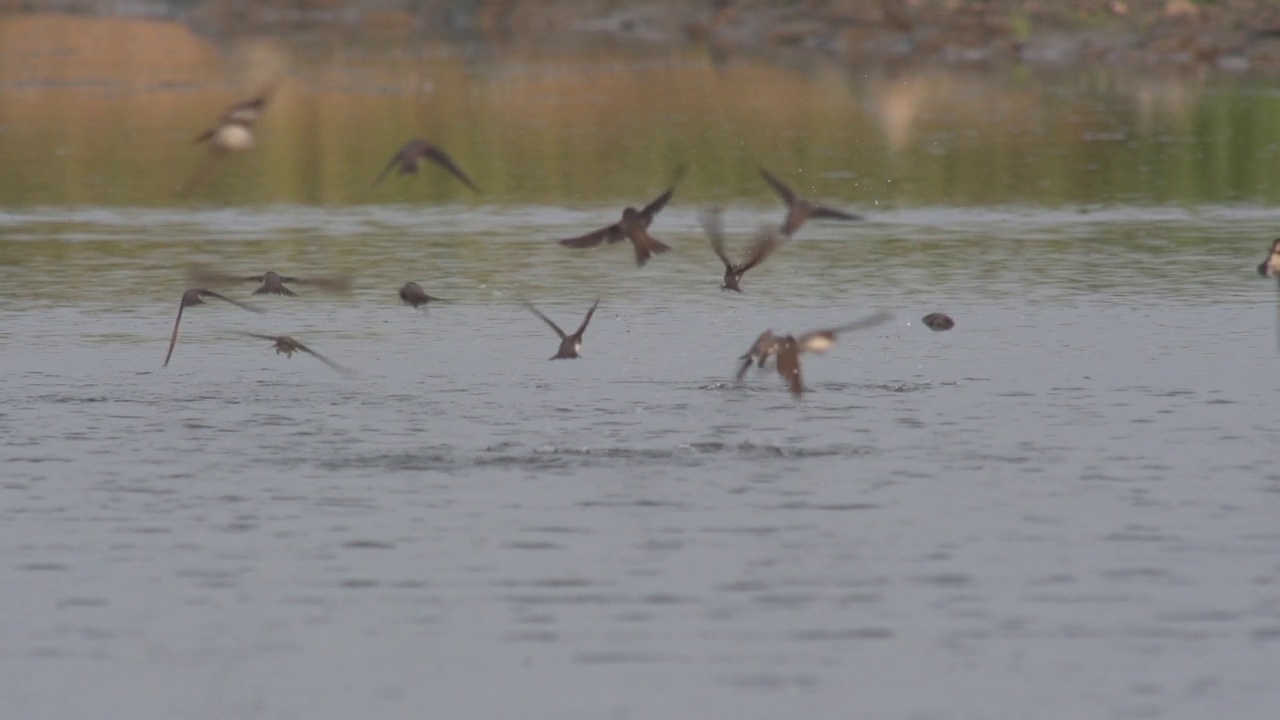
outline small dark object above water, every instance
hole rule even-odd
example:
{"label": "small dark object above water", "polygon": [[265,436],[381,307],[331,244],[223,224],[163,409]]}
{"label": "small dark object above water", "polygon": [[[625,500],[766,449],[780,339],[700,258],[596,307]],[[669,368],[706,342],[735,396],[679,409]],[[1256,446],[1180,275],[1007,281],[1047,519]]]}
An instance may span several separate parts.
{"label": "small dark object above water", "polygon": [[526,307],[555,331],[561,340],[558,352],[549,360],[560,359],[578,359],[585,331],[599,303],[599,297],[589,310],[577,330],[571,335],[566,334],[562,329],[530,303],[525,303]]}
{"label": "small dark object above water", "polygon": [[246,310],[257,313],[263,312],[261,309],[233,300],[218,293],[204,288],[190,288],[183,293],[163,366],[168,365],[175,348],[178,337],[180,324],[184,309],[188,307],[205,304],[203,297],[210,297],[219,299]]}
{"label": "small dark object above water", "polygon": [[831,219],[849,221],[861,221],[862,216],[812,203],[799,196],[787,185],[763,168],[756,168],[763,178],[785,202],[788,208],[786,218],[781,229],[782,234],[791,237],[810,219]]}
{"label": "small dark object above water", "polygon": [[1280,238],[1272,242],[1270,253],[1266,259],[1256,267],[1259,275],[1266,277],[1276,277],[1280,276]]}
{"label": "small dark object above water", "polygon": [[439,165],[472,190],[478,193],[479,189],[451,158],[450,156],[437,146],[422,139],[413,139],[396,152],[383,170],[375,179],[370,189],[376,188],[394,168],[398,175],[417,174],[425,161],[429,160]]}
{"label": "small dark object above water", "polygon": [[952,329],[955,325],[954,320],[946,314],[934,312],[927,315],[922,318],[923,324],[933,331],[946,331]]}
{"label": "small dark object above water", "polygon": [[321,290],[332,292],[350,292],[352,282],[350,275],[340,275],[303,278],[281,275],[273,271],[267,271],[261,275],[249,276],[238,276],[220,272],[201,265],[194,265],[189,268],[189,275],[195,280],[204,284],[226,284],[244,282],[258,282],[262,285],[254,290],[253,295],[275,294],[294,297],[298,295],[284,284],[289,283],[313,286]]}
{"label": "small dark object above water", "polygon": [[432,296],[425,292],[421,286],[414,282],[406,282],[399,290],[399,297],[406,304],[410,305],[415,308],[430,302],[442,302],[443,299]]}
{"label": "small dark object above water", "polygon": [[289,336],[276,336],[245,332],[244,335],[251,337],[273,341],[276,354],[284,354],[288,360],[296,352],[303,352],[311,355],[332,368],[343,374],[350,374],[351,371],[335,363]]}
{"label": "small dark object above water", "polygon": [[746,354],[738,358],[743,361],[735,378],[740,381],[754,361],[761,369],[771,356],[775,357],[778,374],[787,382],[792,395],[797,400],[802,397],[804,389],[800,363],[800,354],[804,352],[819,354],[824,353],[834,345],[838,334],[877,326],[891,319],[891,314],[882,311],[861,320],[841,326],[809,332],[797,337],[792,335],[779,336],[767,330],[758,337]]}
{"label": "small dark object above water", "polygon": [[725,250],[724,236],[719,209],[705,211],[702,216],[703,227],[709,239],[712,249],[724,265],[725,269],[721,289],[741,292],[740,281],[746,272],[765,260],[780,245],[782,238],[777,230],[767,227],[763,228],[757,233],[751,250],[746,260],[739,264],[732,263]]}
{"label": "small dark object above water", "polygon": [[633,245],[637,265],[643,267],[652,255],[669,251],[671,247],[654,238],[647,232],[655,217],[666,205],[673,194],[675,185],[684,171],[681,170],[669,188],[641,210],[630,207],[625,208],[619,222],[577,237],[558,240],[561,245],[574,248],[587,248],[596,246],[607,241],[610,245],[628,238]]}

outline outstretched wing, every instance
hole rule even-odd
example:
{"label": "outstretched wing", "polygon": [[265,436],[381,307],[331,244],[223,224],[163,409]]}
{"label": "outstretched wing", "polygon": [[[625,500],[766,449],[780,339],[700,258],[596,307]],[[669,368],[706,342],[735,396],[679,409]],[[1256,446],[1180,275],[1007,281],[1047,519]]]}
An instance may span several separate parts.
{"label": "outstretched wing", "polygon": [[180,323],[185,306],[185,302],[180,302],[179,310],[173,328],[170,341],[165,359],[162,367],[167,367],[175,348],[178,337]]}
{"label": "outstretched wing", "polygon": [[656,215],[664,208],[671,198],[673,194],[675,185],[673,185],[647,205],[640,212],[640,220],[645,228],[649,227],[652,223]]}
{"label": "outstretched wing", "polygon": [[830,219],[850,221],[860,221],[864,218],[860,215],[822,206],[814,206],[811,207],[810,218]]}
{"label": "outstretched wing", "polygon": [[569,247],[578,248],[586,248],[596,246],[607,240],[610,244],[618,242],[626,237],[620,225],[616,223],[577,237],[558,240],[559,244]]}
{"label": "outstretched wing", "polygon": [[573,336],[581,340],[590,321],[599,304],[599,298],[597,298],[591,307]]}
{"label": "outstretched wing", "polygon": [[771,227],[764,227],[758,232],[750,254],[738,271],[744,273],[762,262],[774,252],[782,241],[779,231]]}
{"label": "outstretched wing", "polygon": [[813,331],[800,336],[796,342],[799,350],[805,352],[824,353],[833,345],[839,333],[871,328],[887,322],[892,317],[891,313],[881,311],[861,320],[832,328]]}
{"label": "outstretched wing", "polygon": [[234,300],[219,293],[205,289],[201,289],[200,294],[204,296],[214,297],[251,312],[260,313],[264,312],[262,309]]}
{"label": "outstretched wing", "polygon": [[345,375],[351,375],[352,371],[330,360],[324,356],[295,340],[297,349],[311,355],[335,370]]}
{"label": "outstretched wing", "polygon": [[377,188],[392,170],[403,163],[407,149],[401,149],[394,154],[381,172],[377,176],[371,185],[370,190]]}
{"label": "outstretched wing", "polygon": [[450,157],[450,156],[437,146],[425,142],[415,148],[419,156],[435,162],[475,192],[480,193],[479,189]]}
{"label": "outstretched wing", "polygon": [[557,325],[530,303],[524,303],[525,307],[541,319],[556,332],[562,341],[568,337],[558,325]]}
{"label": "outstretched wing", "polygon": [[796,202],[796,195],[789,187],[762,167],[758,167],[757,170],[763,178],[785,202],[789,206]]}
{"label": "outstretched wing", "polygon": [[733,269],[733,264],[727,255],[724,242],[723,227],[721,221],[721,211],[718,207],[704,211],[701,215],[702,226],[713,251],[722,262],[727,269]]}

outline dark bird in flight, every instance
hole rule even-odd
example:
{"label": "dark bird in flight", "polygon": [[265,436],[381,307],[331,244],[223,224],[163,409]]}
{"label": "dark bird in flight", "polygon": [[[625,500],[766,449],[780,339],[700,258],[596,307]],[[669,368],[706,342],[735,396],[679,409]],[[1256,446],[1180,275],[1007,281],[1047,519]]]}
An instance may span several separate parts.
{"label": "dark bird in flight", "polygon": [[801,197],[780,180],[762,168],[756,168],[763,178],[781,198],[788,207],[786,218],[781,229],[783,235],[791,237],[810,219],[832,219],[850,221],[862,220],[862,216],[812,203]]}
{"label": "dark bird in flight", "polygon": [[425,292],[421,286],[413,282],[406,282],[399,290],[399,297],[404,303],[416,308],[431,302],[441,302],[445,300],[432,296]]}
{"label": "dark bird in flight", "polygon": [[283,354],[290,359],[294,352],[303,352],[311,355],[344,375],[350,375],[351,371],[333,362],[290,336],[276,336],[244,332],[246,336],[273,341],[276,354]]}
{"label": "dark bird in flight", "polygon": [[180,324],[184,309],[188,307],[205,304],[203,298],[210,297],[219,299],[246,310],[257,313],[264,312],[260,309],[231,299],[216,292],[202,288],[190,288],[183,293],[163,366],[168,365],[175,348],[178,337]]}
{"label": "dark bird in flight", "polygon": [[955,326],[954,320],[946,314],[935,312],[927,315],[922,318],[922,323],[930,329],[938,332],[950,330]]}
{"label": "dark bird in flight", "polygon": [[417,174],[425,161],[429,160],[439,165],[471,189],[478,193],[479,189],[442,149],[422,139],[413,139],[398,150],[383,170],[375,179],[370,189],[376,188],[394,168],[398,175]]}
{"label": "dark bird in flight", "polygon": [[554,330],[561,339],[561,343],[557,352],[550,360],[559,359],[577,359],[582,346],[582,342],[585,331],[599,303],[599,297],[589,310],[577,330],[571,335],[565,333],[562,329],[530,303],[525,303],[526,307]]}
{"label": "dark bird in flight", "polygon": [[252,292],[256,295],[275,294],[296,297],[296,293],[284,284],[288,283],[312,286],[328,292],[347,292],[351,290],[352,281],[350,275],[339,275],[302,278],[281,275],[273,271],[267,271],[261,275],[249,276],[238,276],[217,271],[202,265],[191,265],[188,273],[194,280],[203,284],[228,284],[244,282],[256,282],[262,284]]}
{"label": "dark bird in flight", "polygon": [[709,239],[712,249],[722,262],[725,269],[721,289],[741,292],[740,283],[745,273],[763,261],[776,250],[782,240],[777,230],[767,227],[761,229],[757,234],[746,260],[735,265],[729,258],[725,249],[724,237],[719,210],[710,210],[702,214],[703,228]]}
{"label": "dark bird in flight", "polygon": [[652,255],[662,253],[672,248],[654,238],[647,232],[656,215],[666,206],[673,194],[675,186],[685,169],[681,168],[676,174],[676,178],[668,189],[639,211],[630,206],[624,209],[621,218],[618,222],[578,237],[558,240],[561,245],[574,248],[587,248],[599,245],[603,242],[613,244],[626,239],[630,240],[634,248],[637,266],[644,266]]}
{"label": "dark bird in flight", "polygon": [[776,365],[779,375],[787,382],[793,397],[798,400],[802,397],[804,389],[800,363],[800,354],[804,352],[823,354],[834,345],[838,334],[877,326],[889,320],[892,316],[886,312],[880,312],[856,322],[832,328],[813,331],[799,336],[787,335],[776,335],[767,330],[759,336],[748,352],[739,358],[743,362],[736,375],[739,382],[754,361],[761,368],[771,356],[776,358]]}

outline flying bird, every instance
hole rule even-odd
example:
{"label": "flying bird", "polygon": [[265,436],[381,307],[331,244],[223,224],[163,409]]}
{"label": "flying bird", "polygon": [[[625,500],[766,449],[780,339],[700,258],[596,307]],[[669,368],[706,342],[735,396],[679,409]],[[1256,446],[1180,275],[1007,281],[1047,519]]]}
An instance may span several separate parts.
{"label": "flying bird", "polygon": [[562,341],[557,352],[550,360],[561,359],[578,359],[585,331],[599,303],[599,297],[595,302],[589,310],[577,330],[571,335],[565,333],[562,329],[530,303],[525,303],[526,307],[554,330]]}
{"label": "flying bird", "polygon": [[859,215],[815,204],[799,196],[789,187],[762,167],[757,167],[758,171],[764,179],[784,201],[788,208],[786,218],[781,229],[783,235],[791,237],[810,219],[830,219],[850,221],[858,221],[864,219]]}
{"label": "flying bird", "polygon": [[725,269],[721,289],[741,292],[740,283],[745,273],[769,257],[779,245],[782,239],[777,230],[767,227],[761,229],[757,234],[746,260],[735,265],[729,258],[725,249],[724,237],[719,210],[711,210],[704,213],[702,217],[703,228],[709,239],[713,251],[723,263]]}
{"label": "flying bird", "polygon": [[251,149],[255,144],[252,127],[262,117],[274,88],[270,86],[254,98],[233,105],[224,112],[214,126],[202,133],[193,140],[196,145],[208,141],[212,150],[217,154],[223,154]]}
{"label": "flying bird", "polygon": [[399,149],[371,185],[370,190],[376,188],[394,168],[398,175],[417,174],[425,161],[429,160],[439,165],[471,189],[478,193],[479,189],[441,148],[422,139],[413,139]]}
{"label": "flying bird", "polygon": [[257,313],[264,312],[260,309],[231,299],[216,292],[202,288],[190,288],[183,293],[180,302],[179,310],[176,317],[167,353],[162,367],[167,367],[175,348],[178,337],[180,324],[184,309],[188,307],[205,304],[203,298],[208,297],[219,299],[246,310]]}
{"label": "flying bird", "polygon": [[445,300],[432,296],[425,292],[421,286],[414,282],[406,282],[399,290],[399,297],[404,303],[416,308],[431,302],[441,302]]}
{"label": "flying bird", "polygon": [[654,238],[647,231],[656,216],[666,205],[673,195],[675,185],[685,170],[681,167],[669,188],[642,209],[636,210],[633,206],[624,209],[620,220],[616,223],[577,237],[558,240],[559,244],[574,248],[587,248],[599,245],[603,242],[613,244],[628,238],[633,245],[637,265],[643,267],[652,255],[662,253],[672,249],[668,245]]}
{"label": "flying bird", "polygon": [[767,330],[759,336],[747,353],[739,358],[743,363],[736,374],[739,381],[753,362],[762,368],[771,356],[776,358],[776,365],[779,375],[787,382],[793,397],[798,400],[802,397],[804,389],[800,363],[800,354],[804,352],[823,354],[834,345],[838,334],[878,326],[893,317],[888,312],[880,312],[861,320],[841,326],[808,332],[797,337],[792,335],[776,335]]}
{"label": "flying bird", "polygon": [[936,312],[927,315],[922,318],[922,323],[930,329],[939,332],[950,330],[955,326],[954,320],[944,313]]}
{"label": "flying bird", "polygon": [[244,332],[246,336],[273,341],[276,354],[284,354],[288,360],[296,352],[303,352],[311,355],[332,368],[345,375],[352,374],[350,370],[335,363],[290,336],[276,336]]}
{"label": "flying bird", "polygon": [[189,267],[189,274],[194,280],[203,284],[228,284],[244,282],[254,282],[262,284],[253,291],[254,295],[274,294],[296,297],[297,293],[284,285],[287,283],[312,286],[324,291],[333,292],[347,292],[351,290],[352,281],[349,275],[320,276],[305,278],[282,275],[273,271],[267,271],[259,275],[251,276],[239,276],[217,271],[206,266],[197,264]]}
{"label": "flying bird", "polygon": [[216,124],[202,133],[193,140],[194,144],[208,143],[211,153],[181,188],[180,193],[184,195],[203,185],[211,177],[219,159],[229,154],[252,149],[255,145],[253,126],[262,116],[274,89],[273,84],[258,95],[250,99],[231,106],[222,114]]}

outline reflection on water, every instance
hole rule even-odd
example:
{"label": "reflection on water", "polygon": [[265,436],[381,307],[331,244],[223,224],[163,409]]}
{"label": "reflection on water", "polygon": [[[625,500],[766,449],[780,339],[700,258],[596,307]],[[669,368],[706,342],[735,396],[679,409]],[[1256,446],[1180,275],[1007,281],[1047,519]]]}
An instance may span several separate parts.
{"label": "reflection on water", "polygon": [[[992,77],[771,67],[745,57],[714,67],[697,55],[545,54],[355,43],[329,47],[267,39],[220,49],[170,25],[0,20],[0,154],[13,171],[0,178],[0,516],[8,561],[0,570],[0,715],[27,718],[312,717],[524,717],[1249,718],[1280,701],[1273,675],[1280,664],[1280,532],[1276,531],[1275,285],[1253,275],[1280,218],[1270,207],[1271,98],[1250,87],[1089,75]],[[753,170],[759,160],[812,195],[868,214],[863,224],[811,223],[751,275],[743,295],[719,291],[722,269],[698,226],[702,205],[720,200],[733,249],[784,211]],[[188,309],[173,364],[159,369],[191,262],[240,278],[272,270],[308,278],[352,273],[352,294],[261,298],[263,316],[216,304]],[[772,371],[731,382],[736,358],[764,328],[795,333],[854,319],[884,307],[896,318],[805,361],[806,398],[797,405]],[[284,77],[255,152],[233,158],[197,199],[172,196],[202,155],[190,142],[225,106],[272,77]],[[552,242],[614,220],[621,205],[651,199],[681,159],[694,165],[651,231],[675,248],[637,271],[624,244],[574,252]],[[419,132],[446,147],[487,193],[478,198],[441,171],[386,184],[385,195],[363,195],[392,150]],[[568,321],[601,296],[580,360],[547,362],[558,341],[519,301]],[[348,379],[306,356],[289,360],[242,333],[292,334],[357,373]],[[168,37],[120,72],[107,58],[136,32]],[[395,293],[408,279],[451,301],[413,311]],[[953,315],[957,328],[934,334],[919,321],[931,310]],[[216,288],[249,299],[251,284]]]}

